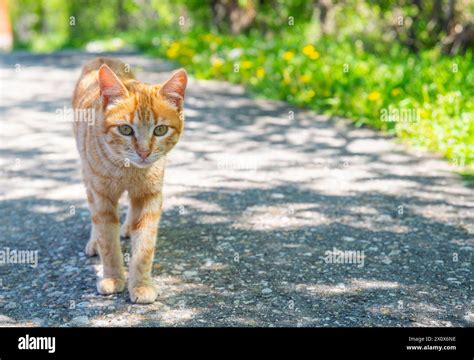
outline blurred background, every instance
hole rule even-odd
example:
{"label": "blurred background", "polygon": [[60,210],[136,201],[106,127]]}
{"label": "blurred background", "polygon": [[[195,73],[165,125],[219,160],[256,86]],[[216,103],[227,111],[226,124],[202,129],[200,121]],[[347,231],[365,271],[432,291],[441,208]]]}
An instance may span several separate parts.
{"label": "blurred background", "polygon": [[[245,85],[254,96],[281,100],[325,114],[348,118],[358,126],[368,125],[394,135],[414,145],[442,154],[467,178],[471,178],[474,159],[474,0],[383,0],[379,1],[361,0],[220,0],[204,1],[182,0],[78,0],[74,1],[52,0],[0,0],[0,45],[5,51],[22,50],[44,52],[71,49],[93,52],[124,50],[139,51],[176,62],[183,66],[196,78],[225,80]],[[386,113],[394,115],[387,121]]]}

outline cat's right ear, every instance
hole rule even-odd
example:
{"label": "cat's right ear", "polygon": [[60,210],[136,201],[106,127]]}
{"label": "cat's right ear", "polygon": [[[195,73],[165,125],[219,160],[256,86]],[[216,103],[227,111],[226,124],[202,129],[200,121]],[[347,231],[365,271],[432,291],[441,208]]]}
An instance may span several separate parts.
{"label": "cat's right ear", "polygon": [[99,79],[100,93],[102,101],[103,106],[104,110],[107,106],[112,105],[116,102],[128,96],[128,91],[113,71],[105,63],[99,68],[98,75]]}

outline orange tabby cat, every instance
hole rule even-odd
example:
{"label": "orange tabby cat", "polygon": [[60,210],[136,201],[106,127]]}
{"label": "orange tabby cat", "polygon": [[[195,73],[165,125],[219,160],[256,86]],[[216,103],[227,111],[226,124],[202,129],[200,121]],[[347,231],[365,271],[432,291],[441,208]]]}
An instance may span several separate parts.
{"label": "orange tabby cat", "polygon": [[[184,127],[183,106],[184,94],[187,82],[187,76],[184,70],[177,71],[162,86],[145,84],[134,79],[126,64],[114,59],[99,58],[86,63],[75,89],[73,97],[73,107],[75,111],[74,132],[81,159],[83,177],[92,218],[91,236],[85,251],[91,257],[99,252],[103,266],[103,278],[98,281],[97,288],[99,293],[104,295],[124,291],[125,283],[123,257],[120,245],[120,236],[131,237],[132,255],[129,266],[129,278],[128,285],[131,301],[138,303],[153,303],[157,295],[151,275],[156,239],[162,204],[162,189],[166,155],[178,141]],[[130,202],[125,222],[120,229],[118,207],[119,197],[127,190]]]}

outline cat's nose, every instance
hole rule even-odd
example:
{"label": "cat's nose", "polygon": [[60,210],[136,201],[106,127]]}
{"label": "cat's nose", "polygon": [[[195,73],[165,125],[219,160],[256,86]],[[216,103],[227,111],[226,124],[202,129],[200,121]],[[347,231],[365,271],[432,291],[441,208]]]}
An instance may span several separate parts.
{"label": "cat's nose", "polygon": [[140,157],[143,161],[144,160],[150,155],[151,151],[149,150],[138,150],[137,148],[136,152]]}

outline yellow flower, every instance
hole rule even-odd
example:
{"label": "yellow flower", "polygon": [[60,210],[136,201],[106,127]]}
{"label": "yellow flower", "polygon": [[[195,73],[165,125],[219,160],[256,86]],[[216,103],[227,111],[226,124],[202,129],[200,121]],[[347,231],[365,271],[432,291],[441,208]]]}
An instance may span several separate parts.
{"label": "yellow flower", "polygon": [[418,111],[418,115],[422,118],[428,118],[429,116],[428,110],[427,112],[425,109],[422,109]]}
{"label": "yellow flower", "polygon": [[401,90],[398,88],[396,88],[392,90],[391,93],[392,96],[396,96],[400,94]]}
{"label": "yellow flower", "polygon": [[294,52],[290,51],[286,51],[283,55],[283,59],[287,61],[290,61],[294,56],[295,55]]}
{"label": "yellow flower", "polygon": [[308,83],[311,79],[311,77],[310,76],[305,74],[305,75],[300,76],[300,78],[299,78],[302,83]]}
{"label": "yellow flower", "polygon": [[263,78],[265,74],[265,72],[264,68],[260,67],[259,67],[256,72],[257,79],[258,78]]}
{"label": "yellow flower", "polygon": [[320,55],[320,53],[316,51],[315,51],[309,55],[309,57],[311,60],[315,60],[319,59]]}
{"label": "yellow flower", "polygon": [[180,44],[177,42],[173,42],[166,52],[167,57],[173,59],[177,57],[179,53],[180,48]]}
{"label": "yellow flower", "polygon": [[320,56],[320,54],[312,44],[308,44],[310,45],[306,45],[303,49],[303,53],[312,60],[317,60]]}
{"label": "yellow flower", "polygon": [[222,39],[219,37],[211,33],[206,34],[202,35],[201,34],[201,39],[206,42],[210,44],[220,44],[222,43]]}
{"label": "yellow flower", "polygon": [[315,91],[311,89],[311,91],[310,89],[307,93],[308,98],[311,99],[316,95]]}
{"label": "yellow flower", "polygon": [[177,54],[175,50],[171,48],[169,48],[166,52],[167,57],[172,59],[176,57]]}
{"label": "yellow flower", "polygon": [[224,61],[220,58],[214,58],[210,61],[212,62],[212,67],[214,70],[218,70],[224,65]]}
{"label": "yellow flower", "polygon": [[202,38],[201,36],[202,40],[203,40],[210,43],[211,42],[212,42],[214,37],[213,34],[209,34],[211,33],[203,35],[202,34]]}
{"label": "yellow flower", "polygon": [[381,95],[379,92],[375,91],[368,93],[368,99],[371,101],[375,101],[379,99],[380,99]]}
{"label": "yellow flower", "polygon": [[242,69],[250,69],[252,66],[252,62],[247,60],[243,61],[242,61],[241,65]]}
{"label": "yellow flower", "polygon": [[291,80],[289,72],[285,69],[283,73],[283,83],[288,85],[289,83],[290,85]]}
{"label": "yellow flower", "polygon": [[182,50],[182,54],[188,57],[193,57],[195,53],[194,52],[192,49],[186,48]]}
{"label": "yellow flower", "polygon": [[316,51],[315,47],[311,44],[307,45],[303,48],[303,53],[308,56],[309,56],[314,52]]}

